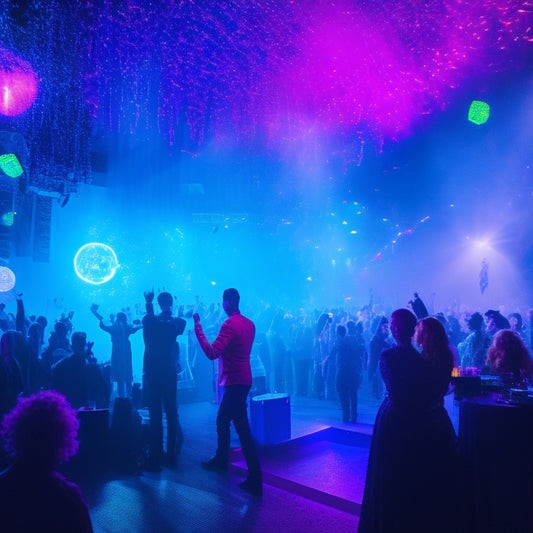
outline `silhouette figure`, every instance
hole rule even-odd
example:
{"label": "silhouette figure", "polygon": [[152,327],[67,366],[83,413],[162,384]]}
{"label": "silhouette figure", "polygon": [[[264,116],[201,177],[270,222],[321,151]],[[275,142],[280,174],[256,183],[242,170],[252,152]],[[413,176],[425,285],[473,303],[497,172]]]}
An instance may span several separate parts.
{"label": "silhouette figure", "polygon": [[27,398],[20,398],[15,408],[4,417],[0,431],[6,449],[12,456],[13,462],[12,466],[0,474],[0,513],[3,532],[8,533],[38,531],[42,533],[92,533],[92,527],[88,509],[78,486],[68,481],[54,469],[77,453],[78,445],[76,437],[79,424],[75,411],[69,404],[64,396],[54,391],[42,391]]}
{"label": "silhouette figure", "polygon": [[[148,403],[150,418],[150,454],[148,462],[145,466],[146,470],[159,471],[163,462],[170,466],[175,466],[177,459],[177,454],[181,445],[181,431],[178,419],[177,396],[177,381],[179,354],[179,349],[176,338],[184,332],[186,324],[185,320],[172,316],[173,297],[167,292],[163,292],[158,295],[158,303],[162,312],[158,315],[154,314],[153,304],[154,292],[144,292],[147,313],[143,319],[143,332],[145,347],[143,367],[144,393]],[[163,406],[167,421],[167,433],[166,456],[163,452],[163,426],[162,422]]]}

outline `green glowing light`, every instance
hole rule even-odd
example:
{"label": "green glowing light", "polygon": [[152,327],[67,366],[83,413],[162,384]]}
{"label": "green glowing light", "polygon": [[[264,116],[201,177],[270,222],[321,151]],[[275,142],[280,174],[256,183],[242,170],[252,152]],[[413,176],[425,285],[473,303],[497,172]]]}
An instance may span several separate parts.
{"label": "green glowing light", "polygon": [[468,120],[472,122],[477,125],[484,124],[488,120],[490,113],[490,107],[487,103],[480,101],[476,101],[474,100],[471,104],[468,114]]}
{"label": "green glowing light", "polygon": [[3,172],[7,175],[12,178],[17,178],[23,173],[23,169],[18,159],[15,154],[5,154],[0,156],[0,167]]}
{"label": "green glowing light", "polygon": [[0,219],[2,225],[7,226],[12,226],[14,223],[14,219],[15,213],[13,212],[7,212],[2,215]]}

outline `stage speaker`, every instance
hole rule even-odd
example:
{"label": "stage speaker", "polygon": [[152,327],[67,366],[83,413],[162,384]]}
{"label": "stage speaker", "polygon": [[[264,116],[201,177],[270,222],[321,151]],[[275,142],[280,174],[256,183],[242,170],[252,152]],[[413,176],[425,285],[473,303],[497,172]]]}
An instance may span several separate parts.
{"label": "stage speaker", "polygon": [[143,457],[142,421],[130,398],[116,398],[113,405],[113,411],[110,432],[110,444],[109,448],[110,454],[110,464],[116,469],[125,473],[135,473],[140,471],[141,464]]}
{"label": "stage speaker", "polygon": [[78,417],[80,422],[79,435],[80,444],[78,457],[73,458],[83,467],[87,469],[102,469],[106,467],[108,463],[108,447],[109,409],[90,409],[88,410],[78,410]]}

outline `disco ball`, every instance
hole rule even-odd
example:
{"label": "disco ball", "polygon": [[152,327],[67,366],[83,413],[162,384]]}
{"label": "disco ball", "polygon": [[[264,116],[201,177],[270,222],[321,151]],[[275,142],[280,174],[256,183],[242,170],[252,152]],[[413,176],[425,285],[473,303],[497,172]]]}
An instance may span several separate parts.
{"label": "disco ball", "polygon": [[15,285],[16,280],[15,275],[12,270],[4,266],[0,266],[0,292],[7,292],[11,290]]}
{"label": "disco ball", "polygon": [[107,245],[100,243],[88,243],[81,247],[76,254],[74,260],[74,266],[76,273],[83,281],[93,284],[102,284],[112,279],[115,274],[118,264],[116,255],[112,248]]}

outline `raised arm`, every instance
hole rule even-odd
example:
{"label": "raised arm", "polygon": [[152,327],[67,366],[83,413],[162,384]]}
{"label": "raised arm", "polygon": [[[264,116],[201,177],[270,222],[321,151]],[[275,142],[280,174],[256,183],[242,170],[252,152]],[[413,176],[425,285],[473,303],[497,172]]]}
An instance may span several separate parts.
{"label": "raised arm", "polygon": [[17,305],[16,322],[16,330],[20,332],[25,336],[25,312],[22,298],[23,294],[21,293],[17,295],[16,301]]}
{"label": "raised arm", "polygon": [[91,312],[99,321],[103,321],[103,317],[102,315],[98,313],[99,306],[98,305],[93,303],[90,308]]}
{"label": "raised arm", "polygon": [[205,354],[211,361],[221,356],[226,348],[235,336],[231,326],[224,322],[216,339],[212,344],[209,343],[202,329],[199,316],[196,312],[193,316],[195,327],[195,332],[200,346]]}
{"label": "raised arm", "polygon": [[145,292],[144,291],[144,295],[147,313],[153,315],[154,313],[153,304],[154,294],[154,290]]}

